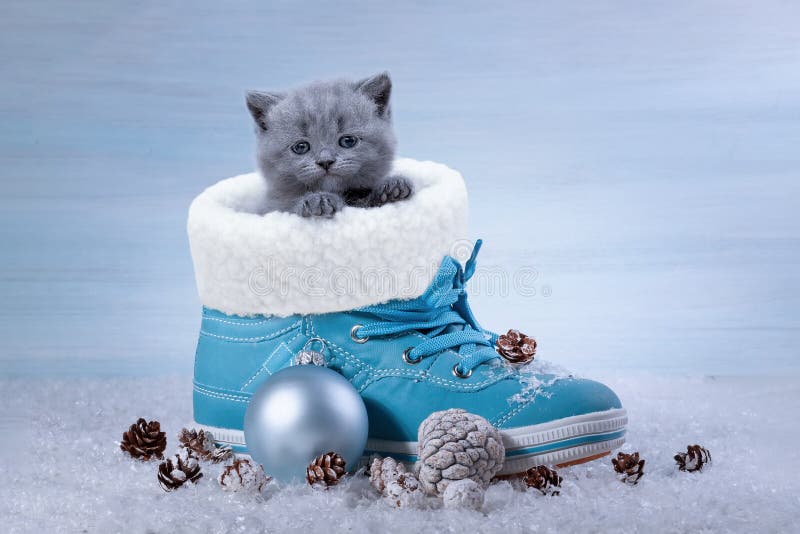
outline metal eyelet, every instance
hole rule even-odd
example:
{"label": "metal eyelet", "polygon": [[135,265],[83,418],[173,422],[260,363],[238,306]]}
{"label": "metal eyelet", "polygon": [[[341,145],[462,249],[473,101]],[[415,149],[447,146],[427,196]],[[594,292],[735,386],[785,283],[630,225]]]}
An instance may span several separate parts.
{"label": "metal eyelet", "polygon": [[350,332],[350,336],[353,341],[361,344],[366,343],[369,339],[369,337],[357,337],[357,330],[361,328],[363,325],[357,324],[352,327]]}
{"label": "metal eyelet", "polygon": [[472,369],[469,370],[466,374],[462,374],[460,370],[459,369],[459,364],[455,364],[452,370],[453,375],[461,379],[465,379],[469,378],[472,374]]}
{"label": "metal eyelet", "polygon": [[410,358],[410,352],[413,348],[414,347],[410,347],[406,349],[402,352],[402,357],[405,362],[410,365],[415,365],[421,362],[422,361],[422,357],[415,359]]}

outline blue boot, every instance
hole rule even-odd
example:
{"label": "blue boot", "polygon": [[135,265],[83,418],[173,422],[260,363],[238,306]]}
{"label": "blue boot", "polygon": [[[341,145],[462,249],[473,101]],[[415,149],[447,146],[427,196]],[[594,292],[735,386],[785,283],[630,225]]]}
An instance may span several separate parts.
{"label": "blue boot", "polygon": [[[362,247],[360,231],[383,231],[383,217],[411,224],[419,220],[426,226],[412,231],[381,257],[388,265],[369,264],[370,269],[390,268],[393,262],[408,262],[408,245],[415,248],[414,265],[400,264],[401,281],[408,284],[407,269],[420,267],[420,276],[430,279],[424,288],[395,285],[386,291],[402,298],[382,299],[373,294],[376,288],[359,286],[364,272],[362,264],[355,288],[338,294],[310,291],[298,294],[289,280],[285,292],[262,290],[295,264],[258,271],[259,282],[247,276],[250,295],[231,297],[209,286],[216,279],[224,286],[232,276],[243,282],[242,265],[208,265],[215,252],[206,243],[211,233],[215,246],[228,239],[227,253],[240,249],[236,234],[223,219],[220,231],[208,219],[218,218],[203,202],[236,220],[253,214],[239,212],[235,191],[248,189],[240,183],[219,195],[219,188],[235,181],[257,184],[251,176],[233,178],[209,189],[193,203],[189,227],[200,293],[205,305],[195,364],[194,415],[197,426],[209,429],[218,441],[232,445],[238,452],[247,452],[242,429],[245,410],[252,395],[271,374],[294,363],[298,353],[309,344],[323,353],[327,366],[344,375],[362,395],[368,411],[370,427],[366,454],[375,453],[415,462],[418,425],[432,412],[457,407],[482,416],[502,431],[507,458],[501,474],[518,473],[538,464],[561,465],[589,460],[608,453],[623,444],[627,417],[615,392],[600,383],[563,374],[543,373],[544,366],[537,360],[520,368],[509,364],[495,350],[497,335],[481,328],[470,309],[465,286],[474,270],[480,241],[463,267],[455,258],[434,250],[457,236],[464,221],[452,212],[467,208],[463,185],[457,173],[436,164],[400,161],[397,167],[416,182],[417,192],[409,202],[371,210],[347,208],[330,221],[317,221],[313,231],[297,238],[310,239],[324,257],[325,238],[337,251],[342,238]],[[268,231],[284,223],[292,225],[291,232],[277,231],[282,238],[304,232],[311,222],[289,214],[269,214],[258,221],[242,221],[243,225],[266,222]],[[311,261],[315,275],[331,271],[331,257]],[[333,259],[334,264],[352,266],[353,257]],[[436,260],[439,268],[424,275],[424,267]],[[258,313],[251,306],[269,305]],[[399,247],[404,258],[391,255]],[[320,228],[333,233],[319,237]],[[280,313],[265,314],[270,308]],[[425,224],[432,219],[439,225]]]}

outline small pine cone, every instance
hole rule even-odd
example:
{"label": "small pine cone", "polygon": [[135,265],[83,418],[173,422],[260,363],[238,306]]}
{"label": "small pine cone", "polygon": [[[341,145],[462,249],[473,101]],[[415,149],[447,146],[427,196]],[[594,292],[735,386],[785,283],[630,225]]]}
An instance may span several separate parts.
{"label": "small pine cone", "polygon": [[485,495],[485,489],[472,479],[462,479],[450,483],[445,489],[442,495],[443,504],[445,508],[469,508],[475,510],[479,510],[483,507]]}
{"label": "small pine cone", "polygon": [[644,474],[643,468],[646,460],[639,459],[639,453],[627,454],[619,452],[616,458],[611,460],[615,471],[621,475],[620,480],[626,483],[633,485],[637,484],[639,480]]}
{"label": "small pine cone", "polygon": [[230,491],[238,491],[244,489],[254,489],[260,492],[265,485],[271,480],[271,477],[266,476],[261,465],[254,466],[248,459],[234,459],[233,463],[225,467],[223,472],[218,476],[218,481],[223,490]]}
{"label": "small pine cone", "polygon": [[499,336],[496,342],[496,349],[499,354],[509,362],[513,364],[525,364],[533,360],[536,352],[537,344],[536,340],[514,329],[510,329],[506,334]]}
{"label": "small pine cone", "polygon": [[544,495],[559,495],[560,491],[553,489],[561,486],[563,478],[556,473],[558,472],[543,465],[540,465],[529,469],[524,474],[523,479],[527,487],[537,489]]}
{"label": "small pine cone", "polygon": [[419,482],[413,474],[405,472],[398,475],[396,479],[390,480],[386,485],[383,495],[386,500],[399,508],[418,506],[422,502],[424,495],[420,488]]}
{"label": "small pine cone", "polygon": [[188,481],[195,483],[203,476],[198,462],[188,449],[182,449],[180,452],[162,462],[158,468],[158,482],[165,491],[171,491],[178,488]]}
{"label": "small pine cone", "polygon": [[380,494],[399,507],[406,507],[417,503],[422,498],[422,493],[419,489],[419,482],[412,473],[407,472],[404,465],[390,457],[385,458],[375,457],[370,466],[370,483]]}
{"label": "small pine cone", "polygon": [[704,465],[711,462],[711,456],[709,451],[699,445],[695,444],[696,445],[688,445],[686,453],[679,453],[674,456],[674,458],[678,465],[679,470],[688,472],[701,471]]}
{"label": "small pine cone", "polygon": [[484,418],[461,409],[451,409],[443,411],[434,412],[421,423],[418,432],[418,480],[427,494],[441,495],[450,482],[470,478],[485,488],[502,467],[505,457],[505,450],[500,433]]}
{"label": "small pine cone", "polygon": [[345,475],[346,472],[345,467],[346,463],[344,459],[334,452],[330,451],[315,458],[307,468],[307,474],[306,478],[309,485],[322,484],[327,487],[338,484]]}
{"label": "small pine cone", "polygon": [[160,424],[157,420],[148,422],[143,418],[139,418],[135,424],[131,425],[128,431],[124,432],[120,446],[122,450],[130,454],[132,457],[147,461],[153,458],[161,459],[167,443],[166,437],[166,433],[160,430]]}
{"label": "small pine cone", "polygon": [[180,446],[190,450],[198,459],[218,463],[226,460],[232,456],[232,450],[230,446],[220,447],[216,446],[212,434],[204,431],[191,430],[183,428],[178,436]]}
{"label": "small pine cone", "polygon": [[377,456],[373,458],[369,468],[370,478],[370,483],[379,493],[383,494],[387,483],[406,471],[404,465],[391,457],[384,458]]}

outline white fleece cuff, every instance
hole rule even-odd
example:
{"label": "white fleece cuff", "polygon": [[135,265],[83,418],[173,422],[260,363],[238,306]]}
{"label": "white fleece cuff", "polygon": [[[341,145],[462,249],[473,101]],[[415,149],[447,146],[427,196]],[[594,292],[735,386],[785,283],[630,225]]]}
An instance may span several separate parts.
{"label": "white fleece cuff", "polygon": [[460,173],[440,164],[399,158],[395,163],[395,172],[413,181],[416,191],[410,199],[370,209],[346,207],[331,219],[314,219],[281,212],[263,214],[267,188],[265,181],[255,172],[220,181],[196,197],[189,210],[188,231],[198,290],[203,305],[229,314],[246,315],[264,314],[281,316],[342,311],[395,299],[409,299],[421,295],[430,283],[445,255],[455,255],[454,247],[462,245],[466,236],[467,192]]}

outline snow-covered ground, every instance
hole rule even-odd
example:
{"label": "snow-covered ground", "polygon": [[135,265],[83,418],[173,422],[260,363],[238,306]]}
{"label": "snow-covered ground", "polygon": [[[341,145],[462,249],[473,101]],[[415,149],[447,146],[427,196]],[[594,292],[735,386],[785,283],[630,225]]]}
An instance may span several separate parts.
{"label": "snow-covered ground", "polygon": [[[4,531],[224,531],[335,526],[344,530],[463,529],[618,531],[789,531],[800,516],[796,419],[800,370],[800,119],[800,5],[782,0],[582,3],[506,2],[221,2],[123,1],[38,2],[3,0],[0,14],[0,425],[2,433],[0,503]],[[113,443],[138,415],[159,418],[172,435],[190,418],[190,377],[200,314],[185,231],[186,210],[193,196],[216,180],[252,169],[252,131],[242,96],[246,88],[278,89],[323,76],[364,76],[386,68],[394,78],[394,118],[402,155],[445,162],[465,174],[471,196],[471,233],[486,240],[478,264],[507,274],[535,269],[534,296],[511,290],[474,291],[473,307],[484,325],[498,331],[514,326],[538,338],[542,356],[588,376],[604,378],[618,390],[631,414],[630,446],[645,455],[648,475],[633,489],[614,481],[607,461],[570,470],[562,496],[550,500],[493,487],[484,512],[388,511],[357,483],[320,495],[301,488],[275,494],[265,501],[218,492],[210,476],[194,489],[166,495],[155,484],[154,468],[125,461]],[[671,455],[694,441],[710,447],[716,463],[708,472],[694,476],[674,472]]]}
{"label": "snow-covered ground", "polygon": [[[393,509],[376,497],[365,479],[359,478],[325,492],[302,486],[268,490],[262,498],[253,493],[232,494],[221,491],[210,468],[197,486],[165,494],[156,481],[156,463],[141,463],[124,456],[117,444],[123,430],[139,416],[158,419],[168,433],[168,450],[174,450],[178,430],[190,420],[190,378],[34,380],[1,381],[0,396],[20,421],[13,436],[3,427],[4,443],[3,482],[0,486],[0,510],[4,532],[401,532],[773,532],[791,532],[796,526],[800,504],[800,452],[795,445],[800,437],[795,418],[800,409],[800,386],[795,379],[664,377],[644,374],[602,377],[618,391],[630,414],[631,424],[625,451],[638,450],[646,460],[645,475],[634,488],[617,481],[608,458],[561,471],[564,480],[561,496],[544,497],[535,492],[519,492],[504,482],[489,488],[483,510]],[[713,464],[701,473],[679,473],[671,456],[696,441],[712,452]]]}

